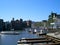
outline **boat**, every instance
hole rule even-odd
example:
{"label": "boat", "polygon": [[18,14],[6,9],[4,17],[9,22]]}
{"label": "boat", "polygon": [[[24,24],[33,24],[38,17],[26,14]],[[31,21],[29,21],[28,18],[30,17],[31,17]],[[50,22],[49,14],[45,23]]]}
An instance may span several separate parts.
{"label": "boat", "polygon": [[11,35],[16,35],[20,34],[20,32],[14,31],[3,31],[1,32],[0,33],[0,34],[4,34]]}
{"label": "boat", "polygon": [[41,29],[39,33],[39,36],[44,35],[46,35],[46,31],[45,33],[44,30]]}
{"label": "boat", "polygon": [[42,28],[40,31],[40,34],[44,33],[43,32]]}
{"label": "boat", "polygon": [[33,33],[37,33],[37,31],[38,30],[34,29]]}

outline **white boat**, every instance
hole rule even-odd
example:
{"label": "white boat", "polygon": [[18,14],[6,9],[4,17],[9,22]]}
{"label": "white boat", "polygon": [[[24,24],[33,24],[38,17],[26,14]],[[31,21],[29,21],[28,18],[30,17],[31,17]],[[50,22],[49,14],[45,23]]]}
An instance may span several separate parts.
{"label": "white boat", "polygon": [[40,31],[40,34],[44,33],[43,32],[42,28]]}
{"label": "white boat", "polygon": [[36,33],[37,31],[38,30],[34,29],[33,33]]}
{"label": "white boat", "polygon": [[9,34],[15,35],[20,34],[20,32],[12,31],[4,31],[0,32],[0,34],[4,34],[11,35]]}

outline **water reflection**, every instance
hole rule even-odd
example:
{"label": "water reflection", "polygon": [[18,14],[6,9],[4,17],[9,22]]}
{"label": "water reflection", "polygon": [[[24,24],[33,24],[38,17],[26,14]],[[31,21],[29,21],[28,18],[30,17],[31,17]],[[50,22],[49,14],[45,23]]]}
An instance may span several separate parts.
{"label": "water reflection", "polygon": [[1,34],[0,36],[0,45],[1,45]]}
{"label": "water reflection", "polygon": [[6,35],[2,34],[0,36],[0,45],[17,45],[17,41],[21,39],[22,38],[35,38],[39,37],[34,34],[30,34],[26,31],[23,31],[22,33],[21,31],[19,35],[8,35],[4,34]]}
{"label": "water reflection", "polygon": [[1,34],[1,45],[17,45],[17,43],[18,35],[6,35],[2,36]]}

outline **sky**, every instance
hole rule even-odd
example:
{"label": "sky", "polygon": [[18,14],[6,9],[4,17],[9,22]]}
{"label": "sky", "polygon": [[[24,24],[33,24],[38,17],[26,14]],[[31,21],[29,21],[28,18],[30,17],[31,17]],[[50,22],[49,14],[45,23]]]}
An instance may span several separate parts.
{"label": "sky", "polygon": [[51,12],[57,13],[60,14],[60,0],[0,0],[0,19],[3,19],[5,21],[11,21],[13,17],[14,18],[16,19],[14,20],[22,18],[23,20],[27,20],[38,21],[47,20],[49,15],[51,14]]}

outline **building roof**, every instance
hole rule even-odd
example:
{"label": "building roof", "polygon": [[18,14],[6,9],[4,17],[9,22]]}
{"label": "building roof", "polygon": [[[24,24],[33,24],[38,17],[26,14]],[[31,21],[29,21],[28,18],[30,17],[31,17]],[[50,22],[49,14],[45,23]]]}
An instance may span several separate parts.
{"label": "building roof", "polygon": [[56,15],[56,17],[60,19],[60,15]]}

